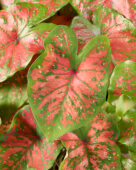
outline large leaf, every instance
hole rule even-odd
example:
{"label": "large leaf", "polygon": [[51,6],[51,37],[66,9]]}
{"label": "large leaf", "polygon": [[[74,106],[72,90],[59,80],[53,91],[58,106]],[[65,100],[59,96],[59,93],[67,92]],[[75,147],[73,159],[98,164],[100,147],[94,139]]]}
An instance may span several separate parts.
{"label": "large leaf", "polygon": [[7,133],[4,135],[0,137],[0,165],[1,169],[5,170],[9,169],[20,170],[36,169],[37,170],[48,170],[53,164],[62,147],[57,140],[53,143],[48,143],[45,137],[42,137],[42,133],[39,131],[37,126],[35,123],[30,107],[28,105],[26,106],[20,110],[18,112],[14,120],[12,129]]}
{"label": "large leaf", "polygon": [[135,27],[129,20],[125,18],[117,12],[111,9],[101,7],[94,12],[93,19],[93,23],[101,28],[101,34],[104,34],[108,36],[110,40],[111,50],[111,54],[114,64],[118,64],[119,63],[127,60],[131,60],[136,61],[136,31]]}
{"label": "large leaf", "polygon": [[[29,4],[23,3],[23,4],[11,6],[9,10],[10,12],[5,11],[1,11],[0,14],[0,67],[0,82],[4,81],[6,78],[12,75],[19,70],[23,69],[30,61],[32,57],[35,53],[39,53],[41,49],[44,49],[43,41],[41,36],[36,32],[36,29],[30,28],[38,22],[44,17],[44,13],[46,12],[46,8],[43,6],[39,4]],[[48,24],[45,24],[45,33],[48,29]]]}
{"label": "large leaf", "polygon": [[98,35],[100,35],[100,31],[99,27],[97,27],[89,22],[89,21],[84,18],[80,16],[76,17],[75,17],[72,22],[71,25],[71,29],[72,27],[77,37],[78,41],[78,52],[80,52],[87,43],[94,37]]}
{"label": "large leaf", "polygon": [[94,115],[98,112],[106,97],[106,92],[109,74],[110,53],[110,49],[109,42],[108,38],[104,36],[99,36],[93,39],[89,42],[77,57],[77,41],[76,36],[73,31],[69,28],[65,26],[58,26],[52,32],[47,39],[46,43],[49,45],[46,48],[45,53],[40,56],[32,66],[29,71],[28,76],[28,92],[30,104],[36,119],[44,132],[48,139],[53,140],[57,138],[67,132],[80,127],[88,121],[90,117]]}
{"label": "large leaf", "polygon": [[116,142],[118,134],[118,130],[112,119],[106,120],[106,118],[107,118],[105,114],[100,114],[93,119],[93,122],[87,126],[81,128],[77,130],[73,133],[72,132],[68,133],[61,137],[61,139],[64,144],[68,150],[68,156],[63,163],[62,168],[60,169],[65,170],[65,169],[69,170],[74,169],[76,170],[81,169],[79,170],[92,169],[112,169],[116,168],[117,169],[121,169],[120,164],[120,152],[119,148],[116,144]]}
{"label": "large leaf", "polygon": [[115,0],[112,0],[112,4],[113,8],[119,12],[126,17],[130,19],[131,19],[131,20],[135,25],[136,23],[135,19],[136,13],[136,1],[134,0],[117,0],[119,1]]}
{"label": "large leaf", "polygon": [[109,88],[108,91],[108,101],[111,102],[116,101],[114,100],[118,99],[121,94],[124,94],[130,97],[136,102],[136,62],[130,61],[129,60],[118,64],[114,69],[113,74],[111,75]]}
{"label": "large leaf", "polygon": [[108,8],[112,8],[112,4],[111,0],[83,0],[79,1],[75,0],[74,0],[70,1],[70,2],[77,11],[78,13],[83,15],[85,18],[90,20],[91,18],[92,12],[96,10],[99,6],[103,5]]}

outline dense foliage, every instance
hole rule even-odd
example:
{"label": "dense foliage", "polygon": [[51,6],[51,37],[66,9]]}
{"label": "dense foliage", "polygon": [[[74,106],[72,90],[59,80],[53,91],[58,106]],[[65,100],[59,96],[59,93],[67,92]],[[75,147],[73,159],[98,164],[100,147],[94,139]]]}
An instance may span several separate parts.
{"label": "dense foliage", "polygon": [[5,170],[73,170],[135,170],[136,168],[136,61],[136,2],[133,0],[68,0],[1,0],[0,21],[0,169]]}

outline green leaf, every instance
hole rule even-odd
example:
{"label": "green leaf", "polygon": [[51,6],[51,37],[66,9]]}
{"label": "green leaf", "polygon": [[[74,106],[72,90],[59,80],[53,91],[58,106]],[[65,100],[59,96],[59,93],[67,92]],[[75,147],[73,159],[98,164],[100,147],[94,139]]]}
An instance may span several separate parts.
{"label": "green leaf", "polygon": [[47,170],[52,167],[62,147],[59,142],[60,141],[56,141],[52,143],[48,143],[46,139],[41,132],[36,124],[30,108],[29,105],[28,105],[19,110],[14,119],[13,124],[11,130],[7,133],[0,137],[0,165],[1,169],[11,169],[11,168],[15,170],[21,169],[26,170],[33,169],[40,170],[42,169]]}
{"label": "green leaf", "polygon": [[108,121],[105,114],[100,114],[94,118],[92,122],[91,122],[87,125],[73,132],[74,133],[70,132],[66,134],[60,138],[65,144],[66,147],[68,151],[68,156],[63,162],[61,166],[61,170],[69,169],[85,169],[83,170],[92,169],[115,169],[113,168],[121,169],[120,162],[120,150],[115,141],[117,140],[116,136],[118,136],[118,131],[116,131],[116,125],[112,120],[112,123],[108,117]]}
{"label": "green leaf", "polygon": [[122,162],[123,168],[125,170],[135,170],[136,168],[136,162],[134,162],[134,161],[130,159],[124,158],[123,160],[122,158]]}
{"label": "green leaf", "polygon": [[76,36],[72,30],[72,29],[65,26],[57,26],[47,38],[45,43],[46,45],[46,49],[44,53],[40,56],[32,66],[29,71],[28,76],[28,91],[29,101],[36,119],[41,128],[49,140],[53,140],[59,137],[67,132],[78,128],[82,126],[91,119],[94,115],[98,113],[100,109],[106,98],[107,87],[108,83],[109,74],[110,54],[110,46],[108,38],[105,36],[99,36],[93,39],[87,44],[79,55],[77,55],[77,41]]}
{"label": "green leaf", "polygon": [[125,146],[129,150],[133,152],[136,152],[136,137],[135,139],[136,133],[136,108],[132,108],[134,109],[131,109],[124,114],[122,118],[118,123],[118,126],[120,130],[120,137],[118,142]]}
{"label": "green leaf", "polygon": [[[136,101],[136,90],[135,92],[136,86],[136,63],[132,61],[129,60],[121,63],[120,63],[115,67],[110,79],[110,83],[108,91],[108,101],[111,103],[117,99],[123,94],[127,96],[133,100],[135,103]],[[128,105],[133,105],[132,103]],[[121,107],[120,105],[119,107]],[[128,107],[130,106],[126,106]]]}

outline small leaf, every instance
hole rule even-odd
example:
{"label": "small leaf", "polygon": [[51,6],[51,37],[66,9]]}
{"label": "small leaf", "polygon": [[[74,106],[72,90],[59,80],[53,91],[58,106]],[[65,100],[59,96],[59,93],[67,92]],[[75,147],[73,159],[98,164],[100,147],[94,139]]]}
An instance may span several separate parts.
{"label": "small leaf", "polygon": [[119,98],[120,95],[123,94],[129,96],[135,103],[136,101],[136,90],[136,63],[128,60],[129,61],[127,61],[117,64],[111,76],[110,83],[108,91],[108,101],[112,103],[114,101]]}
{"label": "small leaf", "polygon": [[114,64],[117,64],[124,61],[129,60],[136,61],[136,29],[134,25],[126,18],[125,18],[121,15],[115,11],[111,9],[101,7],[96,10],[95,11],[93,15],[93,23],[101,28],[101,34],[107,35],[108,36],[110,40],[111,50],[111,54],[112,60]]}
{"label": "small leaf", "polygon": [[45,52],[40,56],[32,66],[29,71],[28,78],[28,92],[30,104],[36,119],[49,140],[53,140],[57,138],[67,132],[78,128],[82,126],[92,118],[99,110],[101,106],[105,101],[109,75],[110,53],[109,39],[105,36],[99,36],[91,40],[84,48],[81,53],[77,57],[77,41],[76,36],[73,31],[69,28],[65,26],[57,26],[52,32],[46,39],[46,48]]}
{"label": "small leaf", "polygon": [[106,115],[102,114],[99,114],[101,115],[95,117],[91,123],[91,124],[85,127],[83,127],[79,129],[73,133],[72,132],[68,133],[61,137],[62,142],[63,142],[68,150],[68,156],[62,164],[62,170],[81,169],[85,169],[83,170],[92,169],[115,169],[113,168],[121,169],[120,164],[120,152],[119,148],[116,144],[115,139],[116,141],[116,129],[114,132],[114,126],[116,126],[111,123],[114,123],[106,120]]}
{"label": "small leaf", "polygon": [[136,109],[134,108],[128,111],[124,114],[122,119],[118,122],[118,126],[120,130],[120,138],[118,142],[122,144],[128,148],[128,150],[133,151],[131,152],[136,152],[136,137],[135,139],[136,133]]}
{"label": "small leaf", "polygon": [[100,35],[100,31],[99,27],[97,27],[89,22],[89,21],[84,18],[80,16],[76,17],[75,17],[72,22],[71,25],[71,29],[72,27],[77,37],[78,41],[78,52],[80,52],[87,43],[94,37],[98,35]]}
{"label": "small leaf", "polygon": [[57,140],[53,143],[48,143],[45,137],[41,137],[43,136],[37,132],[40,132],[38,127],[35,123],[30,107],[28,105],[26,106],[20,110],[19,110],[14,119],[14,121],[12,129],[7,133],[0,138],[0,167],[3,169],[11,169],[11,166],[13,170],[24,169],[34,169],[39,170],[43,169],[47,170],[52,167],[53,164],[62,147]]}

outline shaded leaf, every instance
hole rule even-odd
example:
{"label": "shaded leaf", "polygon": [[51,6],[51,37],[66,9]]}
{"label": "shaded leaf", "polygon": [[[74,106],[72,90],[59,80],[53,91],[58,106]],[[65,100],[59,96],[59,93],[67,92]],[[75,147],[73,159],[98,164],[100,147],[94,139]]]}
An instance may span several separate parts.
{"label": "shaded leaf", "polygon": [[120,121],[118,122],[118,126],[120,130],[120,138],[118,142],[124,145],[124,147],[125,145],[127,149],[133,152],[136,152],[136,108],[135,110],[134,108],[130,110],[125,113]]}
{"label": "shaded leaf", "polygon": [[73,130],[82,126],[87,122],[98,112],[106,97],[106,92],[109,74],[110,52],[109,40],[104,36],[99,36],[93,39],[89,42],[77,57],[77,41],[76,36],[73,31],[69,28],[65,26],[58,26],[51,33],[46,40],[46,44],[49,44],[46,47],[45,53],[40,56],[32,66],[29,71],[28,78],[28,92],[30,104],[36,119],[49,140],[53,140],[57,138],[67,132]]}
{"label": "shaded leaf", "polygon": [[108,101],[111,102],[115,101],[121,94],[124,94],[128,96],[135,101],[136,101],[136,63],[128,60],[128,61],[123,62],[118,64],[115,68],[112,75],[111,75],[109,88],[108,91]]}
{"label": "shaded leaf", "polygon": [[106,115],[102,114],[100,114],[94,118],[90,125],[81,128],[77,130],[73,133],[72,132],[68,133],[61,137],[61,139],[67,148],[68,150],[68,156],[63,163],[62,168],[62,170],[65,169],[69,170],[73,169],[78,170],[78,169],[82,170],[89,169],[108,169],[106,170],[115,169],[121,169],[120,164],[120,150],[115,141],[117,140],[118,132],[116,128],[116,126],[112,120],[113,119],[107,120],[106,119]]}
{"label": "shaded leaf", "polygon": [[117,64],[124,61],[129,60],[136,61],[136,31],[135,27],[129,20],[125,18],[121,15],[115,11],[111,9],[101,7],[94,12],[93,19],[93,23],[101,28],[101,34],[107,35],[108,36],[110,40],[111,50],[111,54],[112,60],[114,64]]}
{"label": "shaded leaf", "polygon": [[21,169],[31,169],[42,170],[49,169],[53,164],[62,147],[57,140],[53,143],[48,143],[45,137],[42,137],[42,133],[37,129],[39,129],[37,125],[36,125],[30,108],[28,105],[26,106],[20,110],[18,112],[14,119],[13,125],[11,131],[0,137],[0,167],[4,170],[12,169],[16,170]]}
{"label": "shaded leaf", "polygon": [[18,72],[13,76],[5,81],[1,83],[0,84],[0,115],[2,123],[0,127],[0,134],[2,134],[8,130],[11,124],[13,117],[20,108],[28,102],[27,89],[27,74],[30,67],[33,62],[37,59],[38,55],[35,55],[32,59],[27,68],[23,70]]}

